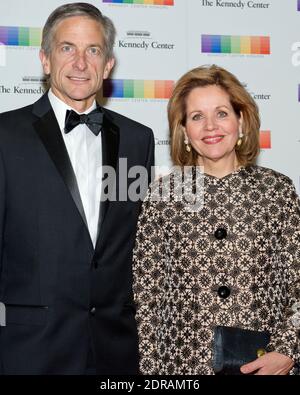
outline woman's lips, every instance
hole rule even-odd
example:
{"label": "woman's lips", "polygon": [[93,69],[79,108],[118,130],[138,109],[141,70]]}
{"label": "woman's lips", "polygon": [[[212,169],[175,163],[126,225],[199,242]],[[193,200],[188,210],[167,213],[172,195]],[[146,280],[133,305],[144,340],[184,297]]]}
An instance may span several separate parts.
{"label": "woman's lips", "polygon": [[202,139],[202,141],[206,144],[210,144],[210,145],[219,143],[224,137],[223,135],[218,135],[214,136],[209,136]]}

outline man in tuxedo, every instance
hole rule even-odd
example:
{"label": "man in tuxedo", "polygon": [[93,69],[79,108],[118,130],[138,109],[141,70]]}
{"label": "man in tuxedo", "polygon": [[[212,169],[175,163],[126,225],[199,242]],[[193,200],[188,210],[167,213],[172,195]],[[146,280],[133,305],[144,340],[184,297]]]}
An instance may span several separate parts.
{"label": "man in tuxedo", "polygon": [[[0,291],[1,313],[0,342],[0,373],[8,374],[136,374],[138,369],[138,352],[134,305],[131,287],[132,278],[131,263],[140,200],[124,199],[124,187],[119,186],[126,180],[129,188],[137,179],[119,180],[120,158],[126,158],[128,169],[137,166],[145,167],[149,174],[153,161],[154,139],[150,129],[117,113],[100,107],[95,101],[96,95],[114,65],[113,50],[115,31],[112,22],[95,7],[86,3],[71,3],[57,8],[49,17],[44,28],[40,56],[44,71],[49,77],[50,89],[41,99],[29,106],[1,114],[0,119]],[[111,169],[108,182],[102,168]],[[149,178],[144,175],[143,182],[147,189]],[[118,198],[122,189],[123,199]]]}

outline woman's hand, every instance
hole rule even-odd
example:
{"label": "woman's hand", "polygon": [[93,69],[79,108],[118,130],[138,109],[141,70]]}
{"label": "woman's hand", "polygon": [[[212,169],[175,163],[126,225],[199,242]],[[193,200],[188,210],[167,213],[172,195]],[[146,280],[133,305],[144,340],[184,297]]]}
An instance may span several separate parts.
{"label": "woman's hand", "polygon": [[290,358],[285,355],[275,352],[270,352],[258,358],[252,362],[242,366],[240,371],[244,374],[248,374],[253,373],[256,375],[287,375],[294,365],[294,361]]}

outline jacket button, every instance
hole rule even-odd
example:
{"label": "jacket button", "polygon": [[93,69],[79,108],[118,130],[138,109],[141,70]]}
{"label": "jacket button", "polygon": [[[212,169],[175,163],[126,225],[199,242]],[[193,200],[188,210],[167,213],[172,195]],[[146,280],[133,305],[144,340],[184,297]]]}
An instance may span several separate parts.
{"label": "jacket button", "polygon": [[96,308],[94,307],[93,306],[90,310],[90,314],[93,315],[95,315],[96,311]]}
{"label": "jacket button", "polygon": [[231,292],[229,288],[226,286],[220,286],[217,292],[219,297],[223,299],[224,299],[228,298]]}
{"label": "jacket button", "polygon": [[217,238],[215,239],[221,240],[227,237],[227,232],[225,228],[219,228],[215,231],[214,236]]}

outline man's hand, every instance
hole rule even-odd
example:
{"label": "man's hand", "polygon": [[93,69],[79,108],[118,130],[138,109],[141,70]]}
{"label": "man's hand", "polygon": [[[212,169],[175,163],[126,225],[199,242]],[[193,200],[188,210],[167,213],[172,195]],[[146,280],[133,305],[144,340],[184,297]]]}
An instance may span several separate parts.
{"label": "man's hand", "polygon": [[242,366],[240,371],[244,374],[249,374],[253,373],[256,375],[287,375],[294,365],[294,361],[290,358],[285,355],[275,352],[270,352],[258,358],[252,362]]}

